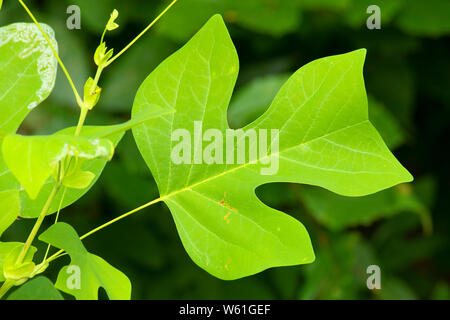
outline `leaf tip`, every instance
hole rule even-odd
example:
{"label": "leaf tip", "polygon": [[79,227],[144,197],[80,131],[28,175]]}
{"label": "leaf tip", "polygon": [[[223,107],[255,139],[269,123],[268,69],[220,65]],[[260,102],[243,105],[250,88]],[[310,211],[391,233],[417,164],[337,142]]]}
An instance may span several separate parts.
{"label": "leaf tip", "polygon": [[404,169],[404,178],[406,183],[413,182],[414,180],[414,176],[406,169]]}
{"label": "leaf tip", "polygon": [[210,19],[209,21],[211,22],[225,24],[225,23],[221,14],[214,14]]}
{"label": "leaf tip", "polygon": [[349,54],[353,55],[358,58],[357,59],[361,60],[362,64],[364,64],[366,57],[367,53],[367,49],[366,48],[362,48],[360,49],[359,49],[349,52]]}

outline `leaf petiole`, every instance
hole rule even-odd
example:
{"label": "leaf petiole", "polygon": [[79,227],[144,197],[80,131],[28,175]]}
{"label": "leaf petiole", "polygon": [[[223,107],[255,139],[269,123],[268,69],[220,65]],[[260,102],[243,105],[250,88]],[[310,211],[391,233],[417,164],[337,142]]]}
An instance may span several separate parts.
{"label": "leaf petiole", "polygon": [[[65,196],[66,195],[67,187],[65,187],[60,201],[58,209],[54,223],[55,224],[57,223],[60,215],[60,213]],[[51,245],[49,244],[46,251],[45,255],[43,259],[42,264],[45,264],[46,261],[48,256],[49,250],[50,252]]]}
{"label": "leaf petiole", "polygon": [[[159,202],[163,201],[164,197],[160,197],[145,204],[122,215],[92,230],[80,237],[80,241],[103,229],[129,216],[150,206]],[[60,250],[50,257],[43,262],[43,263],[49,263],[53,261],[59,257],[64,253],[64,250]]]}
{"label": "leaf petiole", "polygon": [[17,259],[16,264],[19,264],[23,262],[23,260],[27,253],[41,225],[44,220],[52,202],[54,199],[61,185],[60,182],[57,182],[54,187],[37,220],[33,228],[28,237],[22,250]]}

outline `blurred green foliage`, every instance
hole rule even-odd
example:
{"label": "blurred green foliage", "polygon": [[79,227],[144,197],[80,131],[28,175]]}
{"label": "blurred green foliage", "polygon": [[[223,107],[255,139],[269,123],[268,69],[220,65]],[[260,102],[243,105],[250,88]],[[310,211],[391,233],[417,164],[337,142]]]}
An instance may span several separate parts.
{"label": "blurred green foliage", "polygon": [[[231,282],[225,282],[214,278],[194,265],[183,249],[168,209],[163,205],[156,205],[87,239],[85,244],[89,251],[102,256],[129,276],[133,284],[133,298],[140,299],[371,299],[450,299],[450,220],[449,209],[450,169],[446,155],[450,129],[450,34],[450,1],[441,0],[181,0],[155,28],[107,70],[100,85],[104,88],[102,100],[88,119],[87,124],[102,125],[116,123],[128,119],[135,94],[140,84],[159,63],[187,40],[215,13],[221,13],[226,20],[240,57],[241,69],[238,87],[229,111],[229,123],[234,128],[243,126],[262,114],[289,75],[303,65],[315,59],[364,47],[368,49],[365,71],[371,119],[396,156],[416,178],[415,182],[361,198],[344,198],[315,187],[284,184],[265,185],[257,189],[258,196],[267,204],[290,214],[304,223],[311,236],[317,256],[316,262],[307,266],[273,269],[251,277]],[[48,23],[55,29],[61,55],[79,89],[94,71],[93,54],[104,26],[113,8],[119,9],[119,27],[108,39],[109,46],[120,50],[166,5],[167,1],[112,0],[28,1],[40,21]],[[115,160],[108,165],[96,186],[80,201],[63,211],[62,219],[77,227],[79,234],[157,197],[156,186],[136,147],[132,136],[128,133],[117,149]],[[76,122],[78,110],[66,80],[60,71],[54,92],[46,102],[30,114],[21,129],[21,133],[51,133]],[[0,25],[29,20],[16,1],[6,1],[0,15]],[[371,291],[366,288],[366,268],[374,263],[381,267],[382,290]],[[65,22],[68,16],[65,9],[72,4],[80,5],[82,30],[67,30]],[[32,221],[24,220],[6,232],[2,240],[15,241],[23,239],[31,227]],[[367,30],[367,6],[377,4],[381,10],[381,30]],[[53,281],[61,266],[68,263],[68,258],[51,267]]]}

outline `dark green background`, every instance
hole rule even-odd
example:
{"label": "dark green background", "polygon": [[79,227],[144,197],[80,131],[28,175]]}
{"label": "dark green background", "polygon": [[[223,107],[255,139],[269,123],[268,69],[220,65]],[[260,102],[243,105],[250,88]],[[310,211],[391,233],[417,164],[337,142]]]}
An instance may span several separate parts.
{"label": "dark green background", "polygon": [[[312,60],[361,48],[368,48],[365,72],[371,118],[397,157],[415,177],[415,182],[364,198],[344,198],[318,188],[285,184],[266,185],[257,190],[264,202],[295,217],[305,224],[311,236],[317,257],[313,265],[273,269],[238,281],[226,282],[214,278],[196,266],[185,253],[168,210],[164,205],[153,206],[85,240],[88,250],[101,256],[128,275],[133,285],[133,298],[138,299],[373,299],[450,299],[449,196],[450,174],[448,160],[450,101],[450,0],[180,0],[176,7],[151,31],[106,71],[100,84],[104,89],[101,102],[88,117],[87,124],[112,124],[128,119],[135,94],[141,82],[159,63],[183,44],[215,13],[223,14],[240,57],[241,72],[229,116],[232,126],[239,127],[262,113],[288,75]],[[40,21],[50,24],[55,29],[61,55],[80,90],[85,81],[95,70],[92,57],[102,31],[112,9],[118,8],[120,28],[107,36],[108,46],[119,50],[148,24],[168,2],[156,1],[120,0],[27,1]],[[80,201],[63,211],[62,220],[71,223],[81,234],[127,211],[158,197],[156,186],[135,145],[129,132],[118,147],[115,159],[108,165],[96,186]],[[21,129],[22,133],[50,133],[77,123],[78,111],[66,80],[60,71],[55,90],[47,101],[29,115]],[[28,22],[29,18],[15,0],[6,0],[0,15],[0,26],[15,22]],[[66,7],[77,3],[81,9],[81,30],[70,31],[65,27]],[[366,267],[372,264],[380,265],[382,290],[371,291],[366,288]],[[33,222],[21,220],[5,234],[5,240],[24,240]],[[366,7],[376,3],[381,9],[381,30],[368,30]],[[54,281],[60,267],[70,261],[66,257],[50,267],[48,275]]]}

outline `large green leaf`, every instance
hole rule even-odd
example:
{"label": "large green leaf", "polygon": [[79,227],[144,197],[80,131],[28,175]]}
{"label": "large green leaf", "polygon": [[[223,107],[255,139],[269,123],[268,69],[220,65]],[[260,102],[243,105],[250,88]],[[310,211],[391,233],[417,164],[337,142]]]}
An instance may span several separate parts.
{"label": "large green leaf", "polygon": [[[362,73],[365,50],[319,59],[304,66],[289,79],[279,92],[269,109],[260,118],[244,128],[246,130],[279,129],[279,150],[270,150],[267,155],[257,157],[243,164],[174,164],[170,158],[175,146],[171,135],[177,129],[186,129],[193,136],[195,121],[201,121],[202,133],[209,129],[216,129],[225,136],[228,128],[226,112],[238,73],[238,56],[226,28],[220,16],[214,16],[185,46],[161,64],[145,81],[138,92],[133,108],[134,115],[149,107],[149,101],[169,109],[176,109],[175,113],[155,119],[133,129],[137,144],[158,185],[162,198],[170,208],[183,244],[191,258],[200,266],[217,277],[224,279],[234,279],[256,273],[270,267],[310,263],[315,259],[308,234],[302,224],[285,214],[264,205],[255,195],[255,187],[272,182],[291,182],[318,185],[345,196],[363,196],[411,180],[411,176],[392,155],[375,129],[368,120],[368,108]],[[261,174],[267,165],[261,164],[263,160],[275,161],[279,159],[279,171],[272,175]],[[197,139],[193,153],[197,156],[203,151]],[[243,131],[227,131],[237,135],[238,140],[245,138]]]}
{"label": "large green leaf", "polygon": [[16,190],[9,190],[5,191],[0,191],[0,238],[3,233],[17,218],[20,212],[20,205],[19,192]]}
{"label": "large green leaf", "polygon": [[[28,113],[48,96],[54,86],[57,68],[57,61],[49,46],[38,27],[31,23],[16,23],[0,28],[0,78],[2,82],[0,86],[0,145],[2,142],[5,134],[14,133]],[[7,167],[0,151],[0,191],[19,189],[19,184]],[[45,24],[41,25],[57,50],[57,46],[53,30]],[[0,215],[0,219],[8,219],[4,210]]]}
{"label": "large green leaf", "polygon": [[[289,77],[284,74],[275,74],[255,79],[240,88],[235,94],[230,104],[228,111],[228,121],[231,128],[240,128],[250,123],[255,120],[265,112],[270,105],[276,94]],[[383,104],[370,97],[369,100],[369,116],[372,122],[377,129],[389,148],[394,149],[404,143],[406,139],[406,134],[396,119]]]}
{"label": "large green leaf", "polygon": [[101,258],[88,252],[84,246],[75,230],[69,225],[65,223],[56,223],[38,237],[39,239],[56,247],[64,250],[70,255],[71,261],[71,266],[79,267],[80,285],[74,288],[69,286],[71,274],[68,269],[69,265],[60,270],[56,284],[56,288],[74,296],[79,300],[94,300],[98,299],[98,290],[100,287],[104,288],[110,299],[119,300],[131,299],[131,284],[128,278],[121,272],[114,268]]}
{"label": "large green leaf", "polygon": [[20,287],[10,295],[8,296],[8,300],[64,300],[62,296],[49,279],[45,277],[39,276],[29,281]]}
{"label": "large green leaf", "polygon": [[[53,88],[55,82],[57,67],[57,61],[50,47],[37,26],[31,23],[17,23],[0,28],[0,79],[2,79],[0,86],[0,130],[9,133],[14,133],[28,113],[48,96]],[[54,31],[48,26],[42,23],[43,30],[47,33],[55,48],[57,48],[56,40],[54,38]]]}

